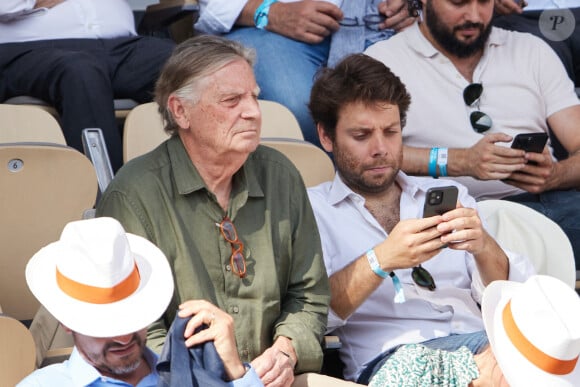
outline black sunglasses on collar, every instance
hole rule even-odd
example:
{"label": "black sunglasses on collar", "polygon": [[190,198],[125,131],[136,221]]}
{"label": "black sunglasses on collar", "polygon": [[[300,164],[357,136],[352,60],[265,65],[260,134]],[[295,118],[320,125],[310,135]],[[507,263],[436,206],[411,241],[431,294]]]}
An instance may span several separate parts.
{"label": "black sunglasses on collar", "polygon": [[469,107],[477,109],[470,114],[470,122],[474,130],[478,133],[483,133],[490,129],[493,123],[491,117],[485,113],[479,110],[479,103],[483,90],[483,85],[480,83],[471,83],[463,90],[463,97],[465,104]]}

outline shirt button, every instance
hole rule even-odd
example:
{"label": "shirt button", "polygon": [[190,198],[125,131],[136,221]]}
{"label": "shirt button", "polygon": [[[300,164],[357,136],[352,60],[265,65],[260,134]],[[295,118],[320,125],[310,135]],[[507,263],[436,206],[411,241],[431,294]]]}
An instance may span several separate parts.
{"label": "shirt button", "polygon": [[232,308],[232,312],[235,313],[239,313],[239,308],[237,306],[233,306]]}
{"label": "shirt button", "polygon": [[226,271],[230,272],[231,271],[231,267],[228,263],[225,267]]}

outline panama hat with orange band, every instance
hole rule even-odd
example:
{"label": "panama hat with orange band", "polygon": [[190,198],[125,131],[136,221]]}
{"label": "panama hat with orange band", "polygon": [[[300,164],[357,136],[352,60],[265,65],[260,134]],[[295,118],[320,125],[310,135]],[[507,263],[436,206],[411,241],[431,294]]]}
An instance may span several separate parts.
{"label": "panama hat with orange band", "polygon": [[488,285],[483,295],[482,312],[486,330],[493,352],[504,375],[511,387],[530,386],[580,386],[580,297],[571,287],[555,277],[540,275],[530,277],[525,283],[506,281],[495,281]]}
{"label": "panama hat with orange band", "polygon": [[29,288],[35,296],[55,318],[73,331],[91,337],[113,337],[133,333],[146,327],[160,317],[166,309],[173,294],[174,286],[172,274],[166,258],[159,248],[146,239],[126,232],[118,221],[112,218],[103,217],[72,222],[65,226],[59,240],[44,247],[31,258],[26,267],[26,278]]}

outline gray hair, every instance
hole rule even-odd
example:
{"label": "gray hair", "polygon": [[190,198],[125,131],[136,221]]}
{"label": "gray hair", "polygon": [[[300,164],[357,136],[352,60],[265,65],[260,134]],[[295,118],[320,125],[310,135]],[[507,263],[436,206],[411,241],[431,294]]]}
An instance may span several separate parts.
{"label": "gray hair", "polygon": [[171,135],[176,135],[179,128],[168,108],[168,99],[172,94],[193,103],[197,103],[204,88],[204,82],[211,75],[229,63],[241,59],[247,61],[249,65],[253,67],[255,60],[255,51],[235,41],[229,40],[222,37],[210,35],[200,35],[189,39],[176,46],[172,54],[168,59],[164,66],[156,83],[154,97],[159,106],[159,111],[165,120],[165,131]]}

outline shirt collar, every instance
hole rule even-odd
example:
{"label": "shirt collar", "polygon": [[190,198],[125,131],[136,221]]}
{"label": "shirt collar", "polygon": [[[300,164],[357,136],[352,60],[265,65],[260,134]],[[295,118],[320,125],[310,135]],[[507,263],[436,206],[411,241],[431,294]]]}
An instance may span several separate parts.
{"label": "shirt collar", "polygon": [[[442,55],[422,33],[419,27],[419,23],[415,23],[406,30],[406,39],[409,46],[419,54],[427,58],[435,57],[437,55]],[[502,30],[492,26],[492,30],[485,47],[504,45],[506,43],[507,35],[502,33]]]}
{"label": "shirt collar", "polygon": [[[191,160],[179,136],[174,136],[167,140],[167,149],[174,181],[180,195],[186,195],[204,188],[208,189],[197,169]],[[247,191],[247,196],[254,197],[262,197],[264,195],[254,168],[247,166],[253,162],[255,151],[234,175],[233,180],[233,186],[232,194],[236,195],[243,191]]]}
{"label": "shirt collar", "polygon": [[[88,363],[80,354],[75,346],[68,360],[67,365],[73,383],[77,386],[89,386],[103,377],[98,370]],[[145,347],[144,357],[150,367],[151,371],[149,375],[153,374],[157,375],[157,371],[155,365],[157,361],[158,357],[154,352],[147,347]]]}
{"label": "shirt collar", "polygon": [[[168,155],[171,165],[173,177],[179,194],[185,195],[207,187],[203,179],[195,166],[192,162],[179,136],[174,136],[167,140]],[[253,168],[247,168],[248,160],[234,175],[234,188],[236,192],[247,190],[249,196],[263,196],[263,192]]]}
{"label": "shirt collar", "polygon": [[[329,189],[328,201],[330,205],[336,205],[350,197],[361,197],[364,203],[364,198],[361,194],[356,193],[345,184],[341,178],[339,173],[337,171]],[[400,186],[404,194],[413,197],[423,189],[418,185],[417,181],[400,170],[396,177],[396,181]]]}

